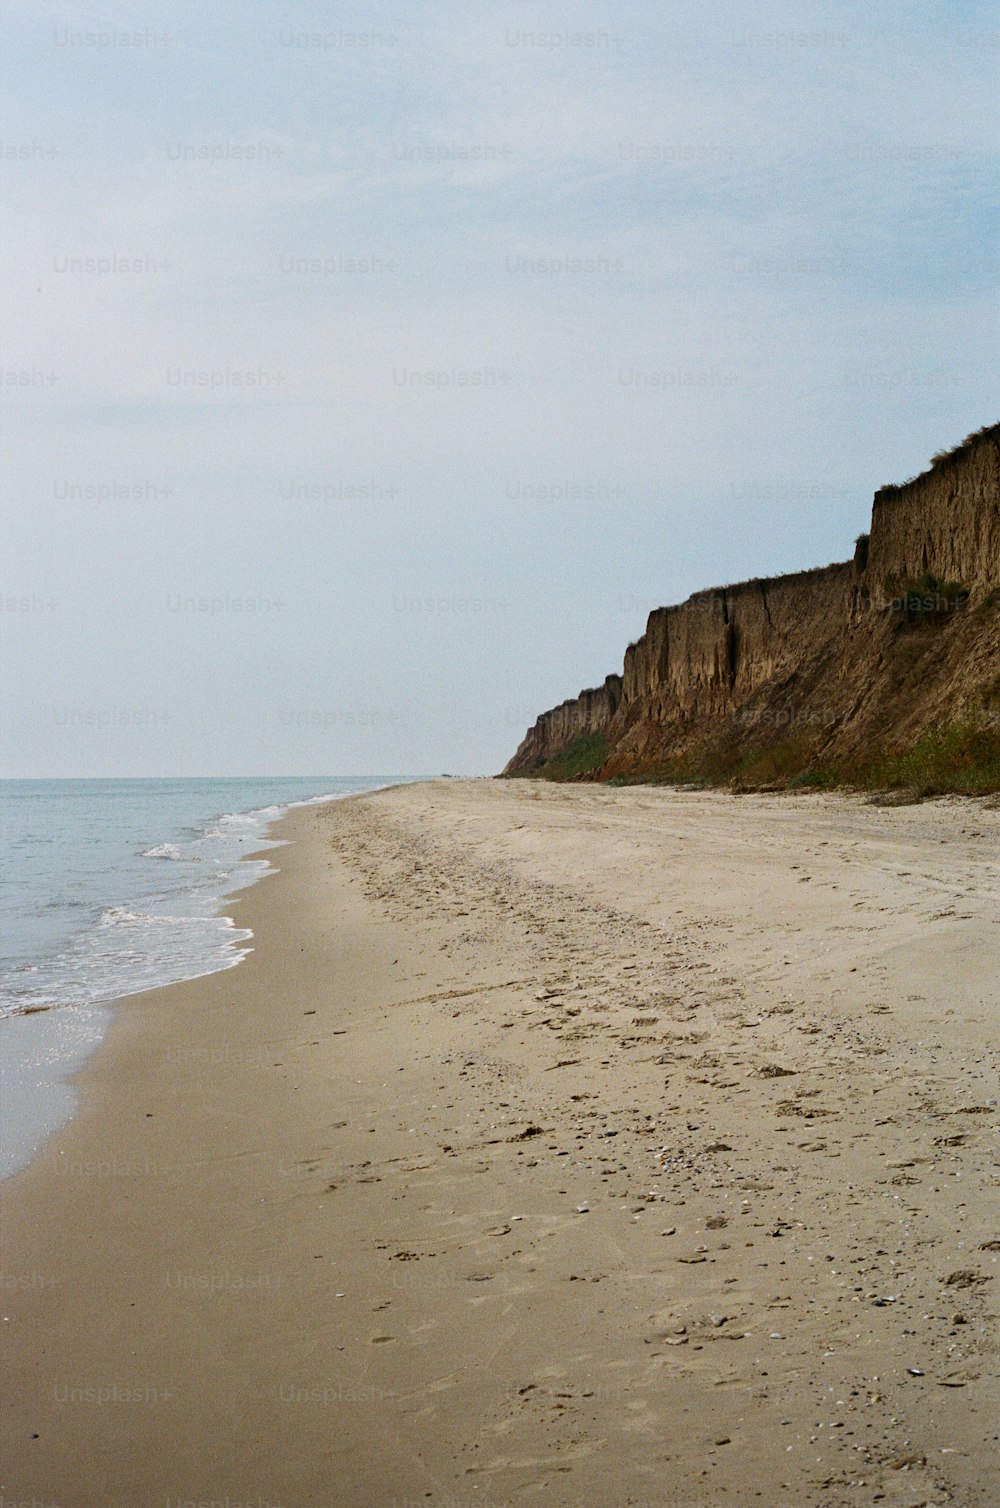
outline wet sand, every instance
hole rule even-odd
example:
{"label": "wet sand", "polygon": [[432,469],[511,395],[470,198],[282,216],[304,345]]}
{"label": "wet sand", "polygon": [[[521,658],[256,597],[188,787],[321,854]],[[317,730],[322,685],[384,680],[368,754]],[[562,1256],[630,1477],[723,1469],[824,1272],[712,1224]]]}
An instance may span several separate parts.
{"label": "wet sand", "polygon": [[768,797],[472,781],[405,787],[288,815],[274,874],[226,907],[255,933],[255,951],[239,968],[124,1001],[108,1040],[80,1077],[83,1107],[26,1171],[1,1185],[4,1371],[3,1500],[82,1505],[462,1505],[958,1504],[986,1508],[997,1500],[1000,1177],[997,1154],[1000,925],[1000,812],[959,800],[888,809],[837,796]]}

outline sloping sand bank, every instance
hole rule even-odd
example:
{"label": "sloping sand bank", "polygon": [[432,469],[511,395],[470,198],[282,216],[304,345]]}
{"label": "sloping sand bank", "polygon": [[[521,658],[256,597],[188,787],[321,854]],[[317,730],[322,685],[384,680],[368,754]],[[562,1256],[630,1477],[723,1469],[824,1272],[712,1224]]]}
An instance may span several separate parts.
{"label": "sloping sand bank", "polygon": [[491,782],[436,782],[292,813],[271,876],[228,908],[256,933],[255,953],[238,969],[125,1001],[110,1038],[83,1076],[83,1109],[26,1172],[3,1185],[4,1501],[127,1508],[214,1502],[230,1507],[588,1505],[992,1505],[997,1501],[1000,1244],[997,1041],[1000,958],[1000,812],[962,801],[884,809],[836,797],[776,798]]}

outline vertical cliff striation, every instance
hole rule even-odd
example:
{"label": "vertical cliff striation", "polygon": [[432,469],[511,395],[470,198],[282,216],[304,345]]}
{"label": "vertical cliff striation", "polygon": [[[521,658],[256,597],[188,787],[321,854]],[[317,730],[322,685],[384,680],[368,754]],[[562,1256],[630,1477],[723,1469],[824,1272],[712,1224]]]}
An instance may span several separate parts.
{"label": "vertical cliff striation", "polygon": [[1000,425],[971,438],[910,483],[882,488],[874,497],[867,572],[873,584],[883,585],[888,577],[917,577],[926,572],[963,581],[971,590],[973,603],[997,586],[1000,557],[1000,442]]}
{"label": "vertical cliff striation", "polygon": [[873,745],[914,737],[970,707],[983,723],[1000,725],[1000,616],[994,607],[1000,584],[1000,424],[980,431],[907,484],[882,488],[874,497],[870,533],[859,538],[852,560],[808,571],[700,592],[681,604],[651,611],[643,636],[626,650],[623,672],[538,717],[503,773],[531,773],[578,740],[601,734],[588,778],[704,770],[731,772],[754,749],[783,747],[786,778],[833,756],[858,762]]}
{"label": "vertical cliff striation", "polygon": [[507,768],[507,773],[544,762],[574,740],[607,729],[618,707],[622,690],[622,676],[609,675],[601,687],[583,690],[577,698],[568,700],[546,713],[541,714],[525,737]]}

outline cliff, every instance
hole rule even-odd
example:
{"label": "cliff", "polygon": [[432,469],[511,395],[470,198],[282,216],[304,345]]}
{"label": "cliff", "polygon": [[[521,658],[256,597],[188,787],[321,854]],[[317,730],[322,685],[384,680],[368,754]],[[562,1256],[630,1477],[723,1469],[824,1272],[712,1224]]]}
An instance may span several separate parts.
{"label": "cliff", "polygon": [[568,700],[546,713],[541,714],[522,742],[504,773],[509,773],[535,762],[549,758],[575,739],[607,729],[621,701],[622,676],[608,675],[602,687],[583,690],[577,698]]}
{"label": "cliff", "polygon": [[874,497],[868,559],[868,574],[876,584],[893,575],[916,577],[929,570],[940,576],[962,580],[972,588],[973,598],[984,595],[997,585],[1000,554],[1000,424],[971,437],[964,445],[940,459],[925,473],[905,485],[882,488]]}
{"label": "cliff", "polygon": [[874,497],[869,535],[860,536],[852,559],[818,569],[699,592],[682,604],[652,611],[643,636],[626,653],[622,672],[537,718],[503,773],[542,773],[552,759],[588,739],[586,777],[719,778],[774,783],[842,770],[848,779],[889,752],[911,747],[925,736],[965,718],[993,737],[1000,724],[1000,435],[1000,424],[978,432],[907,484],[882,488]]}

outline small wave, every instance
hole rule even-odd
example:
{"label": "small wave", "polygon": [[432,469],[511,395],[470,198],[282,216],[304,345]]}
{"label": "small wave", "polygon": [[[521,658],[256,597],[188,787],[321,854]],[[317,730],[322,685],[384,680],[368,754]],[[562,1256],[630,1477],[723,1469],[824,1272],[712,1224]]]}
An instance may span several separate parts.
{"label": "small wave", "polygon": [[220,922],[231,924],[231,918],[214,915],[209,916],[173,915],[131,911],[126,907],[121,906],[108,908],[102,912],[97,925],[101,928],[125,925],[140,926],[161,929],[172,927],[178,928],[217,927]]}
{"label": "small wave", "polygon": [[103,911],[94,931],[81,935],[42,968],[7,970],[0,994],[0,1016],[30,1014],[36,1009],[106,1002],[148,989],[232,967],[244,957],[253,934],[228,915],[197,916],[156,914],[117,906]]}
{"label": "small wave", "polygon": [[129,912],[125,907],[114,907],[103,911],[98,920],[98,927],[105,927],[114,925],[123,920],[133,920],[138,919],[138,913]]}
{"label": "small wave", "polygon": [[101,914],[97,924],[101,929],[126,923],[134,923],[147,922],[154,919],[148,914],[134,912],[123,906],[116,906],[104,910]]}
{"label": "small wave", "polygon": [[143,851],[142,857],[176,861],[182,861],[186,858],[181,852],[177,845],[170,843],[164,843]]}
{"label": "small wave", "polygon": [[268,820],[280,814],[284,808],[279,805],[273,804],[265,807],[244,812],[226,813],[218,820],[236,826],[259,826],[262,820]]}

